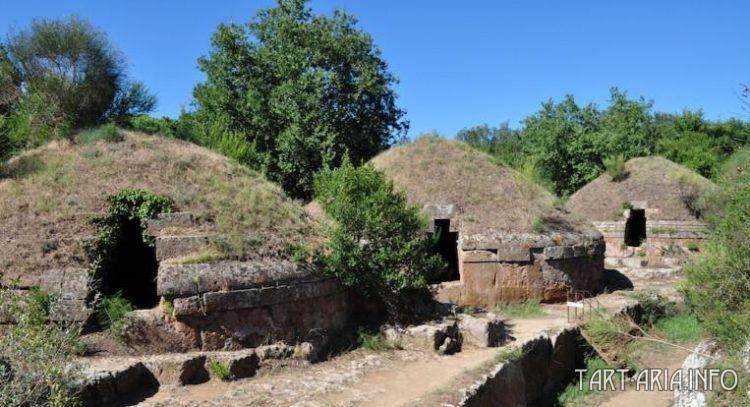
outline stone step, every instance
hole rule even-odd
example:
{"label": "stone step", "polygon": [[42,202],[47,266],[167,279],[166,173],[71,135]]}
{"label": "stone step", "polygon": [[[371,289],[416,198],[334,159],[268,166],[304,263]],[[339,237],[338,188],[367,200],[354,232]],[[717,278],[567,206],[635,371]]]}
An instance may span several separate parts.
{"label": "stone step", "polygon": [[[77,386],[80,391],[79,396],[83,406],[94,406],[109,405],[114,402],[131,399],[135,396],[153,395],[161,385],[180,386],[199,384],[212,380],[234,380],[256,376],[264,361],[293,358],[298,359],[311,360],[314,355],[313,344],[305,343],[295,346],[278,343],[251,349],[221,352],[196,352],[133,357],[80,358],[77,362],[83,367],[83,379]],[[214,363],[220,363],[228,370],[229,377],[222,378],[214,377],[209,366]]]}

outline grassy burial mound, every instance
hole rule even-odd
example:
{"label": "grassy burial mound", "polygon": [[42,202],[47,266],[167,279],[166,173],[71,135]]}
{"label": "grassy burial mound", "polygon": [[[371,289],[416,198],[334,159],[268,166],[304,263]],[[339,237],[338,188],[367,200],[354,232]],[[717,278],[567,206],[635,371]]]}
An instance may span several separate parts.
{"label": "grassy burial mound", "polygon": [[603,174],[572,195],[567,204],[567,208],[596,223],[604,236],[607,244],[606,254],[616,267],[664,267],[682,263],[689,253],[699,249],[700,244],[707,236],[707,225],[702,222],[706,210],[703,196],[714,187],[713,183],[687,168],[659,156],[635,158],[611,167]]}
{"label": "grassy burial mound", "polygon": [[396,188],[405,192],[410,202],[420,207],[430,204],[443,205],[454,205],[454,214],[450,221],[456,222],[455,229],[465,235],[488,233],[536,233],[573,232],[591,227],[584,221],[555,207],[556,198],[543,188],[509,167],[496,163],[492,157],[463,143],[432,136],[426,136],[404,146],[388,150],[373,159],[372,164],[392,179]]}
{"label": "grassy burial mound", "polygon": [[613,176],[608,173],[603,174],[573,194],[568,201],[567,206],[571,211],[575,212],[592,221],[603,221],[622,220],[623,210],[632,207],[647,209],[648,220],[683,221],[694,221],[700,217],[700,196],[709,188],[713,186],[712,182],[687,168],[661,157],[655,156],[631,159]]}
{"label": "grassy burial mound", "polygon": [[289,259],[296,247],[320,240],[319,228],[298,203],[286,197],[281,189],[258,174],[226,158],[201,147],[177,140],[128,132],[122,133],[107,127],[102,130],[81,133],[76,142],[57,141],[18,156],[0,166],[0,266],[4,284],[23,287],[40,286],[53,291],[86,293],[89,275],[99,273],[98,288],[108,295],[118,291],[133,292],[129,299],[137,306],[155,305],[155,294],[143,299],[144,291],[154,291],[158,262],[168,259],[184,263],[201,263],[230,260]]}
{"label": "grassy burial mound", "polygon": [[421,208],[433,221],[437,238],[436,249],[452,267],[442,281],[461,280],[459,292],[450,300],[471,306],[488,307],[500,303],[527,300],[557,301],[564,299],[569,289],[595,291],[601,283],[603,246],[600,233],[588,223],[560,208],[555,197],[520,173],[497,163],[488,155],[461,142],[426,136],[406,145],[391,149],[374,158],[371,162],[394,182],[396,189],[404,192],[411,203]]}

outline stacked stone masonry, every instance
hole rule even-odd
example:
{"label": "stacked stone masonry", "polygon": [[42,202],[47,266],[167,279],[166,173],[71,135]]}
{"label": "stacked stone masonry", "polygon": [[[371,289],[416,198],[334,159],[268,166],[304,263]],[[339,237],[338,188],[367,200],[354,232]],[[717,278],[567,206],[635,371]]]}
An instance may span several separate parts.
{"label": "stacked stone masonry", "polygon": [[594,233],[587,235],[561,233],[549,236],[530,234],[515,235],[509,234],[492,236],[480,235],[460,238],[458,250],[459,262],[460,286],[448,284],[439,290],[438,298],[465,306],[491,308],[499,304],[532,300],[547,302],[563,302],[572,289],[596,293],[601,287],[603,278],[604,242],[601,235]]}

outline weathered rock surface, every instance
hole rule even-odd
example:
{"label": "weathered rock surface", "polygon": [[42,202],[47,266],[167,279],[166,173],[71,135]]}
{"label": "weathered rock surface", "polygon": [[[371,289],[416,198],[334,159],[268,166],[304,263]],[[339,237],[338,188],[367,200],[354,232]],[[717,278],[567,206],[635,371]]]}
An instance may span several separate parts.
{"label": "weathered rock surface", "polygon": [[504,323],[495,314],[489,313],[474,316],[465,314],[461,314],[457,316],[458,326],[463,338],[463,343],[478,347],[495,347],[500,346],[507,340],[507,336]]}
{"label": "weathered rock surface", "polygon": [[160,235],[165,229],[174,228],[189,228],[195,226],[196,220],[192,213],[186,212],[176,212],[172,213],[165,213],[159,214],[153,219],[149,220],[147,230],[149,235],[154,236]]}
{"label": "weathered rock surface", "polygon": [[239,290],[284,284],[294,282],[316,281],[321,278],[319,272],[312,267],[297,265],[289,261],[277,260],[263,260],[251,262],[243,262],[229,261],[213,263],[189,264],[180,264],[160,263],[157,280],[157,294],[168,298],[185,297],[210,292]]}
{"label": "weathered rock surface", "polygon": [[80,388],[79,399],[84,407],[108,405],[144,394],[154,394],[160,385],[153,375],[140,361],[122,361],[118,363],[109,361],[106,366],[92,367],[84,371],[85,381],[77,386]]}
{"label": "weathered rock surface", "polygon": [[674,407],[704,407],[708,405],[706,395],[703,391],[693,390],[699,387],[696,383],[690,384],[689,379],[691,376],[688,372],[689,370],[702,369],[706,368],[710,359],[703,355],[710,354],[715,345],[712,343],[704,341],[695,348],[694,352],[689,355],[682,364],[683,374],[683,378],[682,389],[674,390]]}
{"label": "weathered rock surface", "polygon": [[181,385],[198,384],[209,380],[209,374],[206,365],[207,356],[203,354],[191,353],[192,354],[165,355],[153,356],[148,358],[143,361],[144,366],[153,374],[160,384],[175,385]]}
{"label": "weathered rock surface", "polygon": [[209,246],[211,236],[202,234],[189,236],[184,235],[176,236],[158,236],[155,240],[155,246],[156,260],[161,261],[177,258],[195,253]]}
{"label": "weathered rock surface", "polygon": [[387,327],[382,330],[385,339],[391,343],[399,345],[405,349],[412,349],[436,351],[442,354],[449,355],[460,351],[463,341],[462,335],[456,320],[445,319],[445,321],[433,322],[421,325],[405,327]]}
{"label": "weathered rock surface", "polygon": [[249,349],[244,351],[232,352],[214,352],[207,354],[207,363],[216,362],[222,363],[229,369],[230,375],[230,379],[237,379],[251,377],[255,375],[259,367],[260,359],[254,349]]}
{"label": "weathered rock surface", "polygon": [[506,361],[497,365],[491,372],[468,390],[460,402],[459,406],[484,407],[517,407],[531,405],[547,405],[554,397],[557,391],[571,380],[574,374],[574,370],[582,365],[584,349],[579,345],[579,328],[567,328],[552,336],[545,335],[530,339],[518,345],[522,350],[522,355],[519,359]]}

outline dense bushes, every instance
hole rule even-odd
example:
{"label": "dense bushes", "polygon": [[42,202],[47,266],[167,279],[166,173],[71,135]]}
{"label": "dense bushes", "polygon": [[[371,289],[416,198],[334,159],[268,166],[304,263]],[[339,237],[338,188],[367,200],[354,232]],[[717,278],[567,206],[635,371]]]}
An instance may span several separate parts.
{"label": "dense bushes", "polygon": [[611,90],[610,104],[605,110],[593,105],[579,106],[571,95],[560,102],[547,101],[539,111],[524,120],[522,129],[512,130],[505,124],[497,128],[484,125],[461,130],[456,137],[488,152],[515,169],[521,170],[531,162],[535,165],[542,184],[549,185],[554,192],[560,195],[571,194],[606,170],[618,173],[612,166],[639,156],[662,155],[707,177],[715,176],[722,161],[734,151],[750,142],[750,125],[741,121],[711,122],[704,119],[702,112],[685,111],[680,114],[653,113],[651,101],[628,99],[626,94],[615,88]]}
{"label": "dense bushes", "polygon": [[735,349],[745,344],[750,338],[750,150],[744,149],[731,158],[726,172],[719,181],[720,189],[710,198],[707,217],[715,226],[710,240],[702,246],[700,257],[685,268],[686,280],[682,288],[688,303],[702,320],[706,329],[731,349]]}
{"label": "dense bushes", "polygon": [[45,405],[60,406],[75,405],[74,382],[80,379],[79,368],[70,362],[82,348],[79,340],[80,326],[76,324],[47,324],[47,315],[50,305],[57,299],[51,298],[41,291],[35,291],[25,299],[15,295],[13,290],[2,287],[0,291],[0,307],[6,315],[13,315],[17,323],[7,326],[8,330],[0,337],[0,392],[0,406],[38,406]]}
{"label": "dense bushes", "polygon": [[369,165],[356,168],[346,159],[340,168],[323,170],[315,179],[315,194],[324,210],[336,221],[329,233],[329,244],[324,259],[327,271],[340,279],[343,284],[370,298],[383,300],[388,307],[392,317],[396,316],[399,297],[405,291],[426,287],[427,279],[443,270],[445,264],[439,256],[428,254],[432,243],[425,231],[425,222],[421,217],[417,208],[409,206],[404,195],[394,192],[392,183],[380,172]]}

